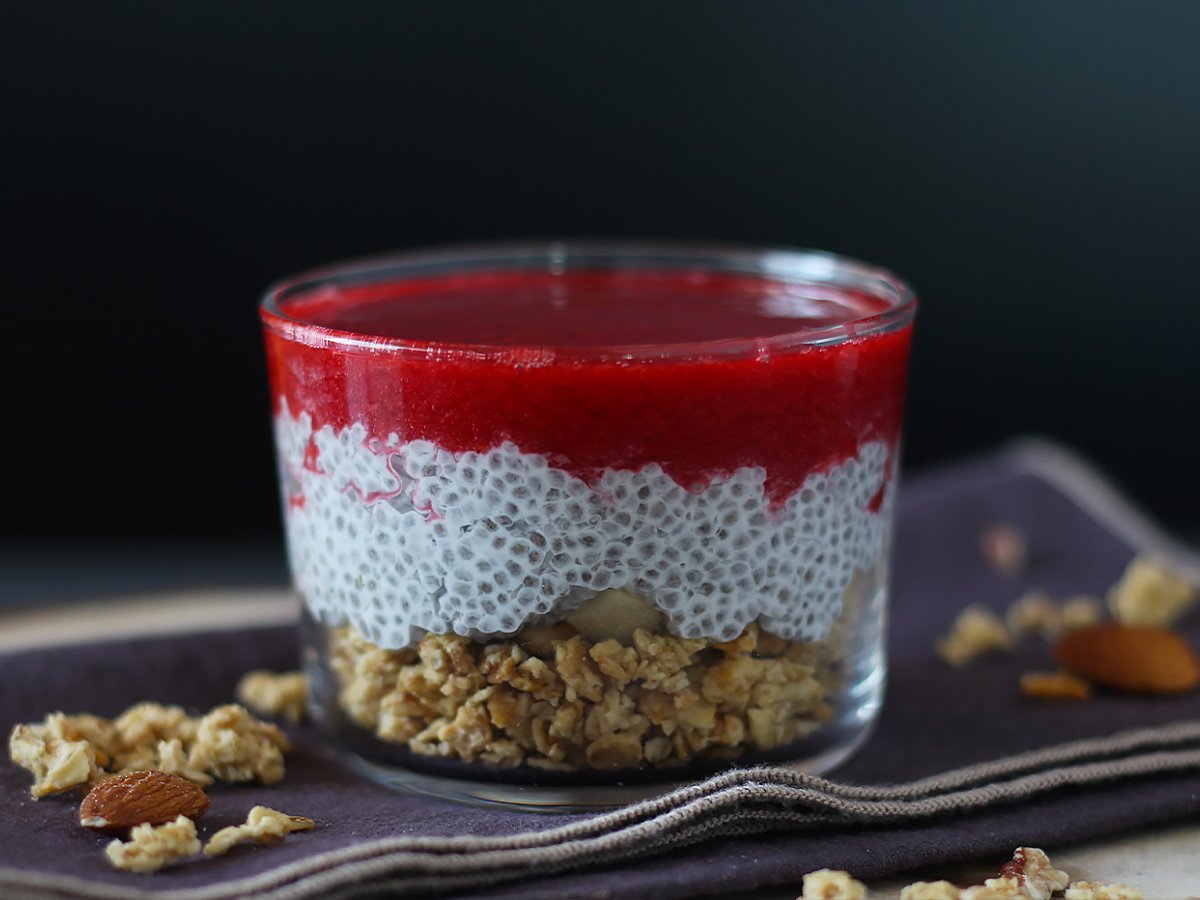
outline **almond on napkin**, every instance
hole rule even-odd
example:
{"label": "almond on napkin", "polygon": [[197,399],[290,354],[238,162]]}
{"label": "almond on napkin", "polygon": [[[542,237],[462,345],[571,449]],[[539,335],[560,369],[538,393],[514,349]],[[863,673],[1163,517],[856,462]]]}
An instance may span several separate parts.
{"label": "almond on napkin", "polygon": [[192,820],[198,818],[208,810],[211,802],[202,787],[181,777],[159,771],[132,771],[99,782],[87,795],[80,806],[79,815],[81,825],[103,833],[123,834],[139,824],[161,825],[174,821],[180,814]]}
{"label": "almond on napkin", "polygon": [[1070,632],[1060,639],[1054,647],[1054,658],[1065,668],[1097,684],[1123,691],[1153,694],[1171,694],[1187,692],[1200,684],[1200,662],[1186,640],[1178,634],[1160,629],[1135,627],[1109,623]]}

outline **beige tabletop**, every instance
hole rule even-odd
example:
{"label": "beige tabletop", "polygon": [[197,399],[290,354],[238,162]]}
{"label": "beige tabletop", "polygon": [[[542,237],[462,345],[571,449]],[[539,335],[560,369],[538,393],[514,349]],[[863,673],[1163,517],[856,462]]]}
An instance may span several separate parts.
{"label": "beige tabletop", "polygon": [[[210,627],[249,627],[285,623],[296,620],[297,606],[294,596],[277,589],[235,590],[132,596],[85,604],[8,612],[0,616],[0,652],[23,648],[56,646],[136,635],[176,633]],[[1117,838],[1059,847],[1044,847],[1057,867],[1066,871],[1075,881],[1124,882],[1140,889],[1147,900],[1200,900],[1200,822],[1144,830]],[[927,870],[902,877],[868,882],[873,900],[897,900],[902,887],[915,879],[932,880],[946,878],[960,884],[977,883],[994,874],[1002,860],[988,859],[937,871]],[[789,900],[798,894],[800,885],[759,891],[752,896],[766,900]]]}

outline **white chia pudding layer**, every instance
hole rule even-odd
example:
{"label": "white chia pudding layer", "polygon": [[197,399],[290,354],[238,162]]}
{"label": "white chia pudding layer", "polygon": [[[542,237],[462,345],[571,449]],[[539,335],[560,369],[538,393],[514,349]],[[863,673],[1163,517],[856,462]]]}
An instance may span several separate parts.
{"label": "white chia pudding layer", "polygon": [[314,428],[309,413],[292,414],[284,402],[275,422],[286,505],[287,540],[294,578],[312,615],[331,625],[350,624],[375,645],[397,649],[414,645],[426,632],[477,637],[515,634],[524,627],[562,619],[600,591],[614,587],[638,595],[662,611],[673,635],[731,641],[753,622],[781,639],[822,641],[842,611],[843,596],[856,570],[873,571],[886,556],[893,490],[889,447],[882,441],[862,442],[854,456],[808,478],[784,500],[772,500],[765,489],[766,470],[749,466],[713,476],[706,485],[684,487],[653,463],[636,471],[609,469],[591,484],[508,442],[484,452],[452,452],[427,441],[371,438],[363,425]]}

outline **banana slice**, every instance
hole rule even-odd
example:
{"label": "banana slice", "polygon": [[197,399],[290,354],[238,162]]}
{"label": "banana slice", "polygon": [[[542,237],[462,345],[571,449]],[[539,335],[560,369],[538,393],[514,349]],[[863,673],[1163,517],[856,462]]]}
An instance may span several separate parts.
{"label": "banana slice", "polygon": [[614,639],[624,644],[631,644],[634,632],[639,628],[654,633],[662,631],[663,614],[639,596],[620,589],[608,589],[600,592],[586,602],[566,619],[586,639],[593,642]]}

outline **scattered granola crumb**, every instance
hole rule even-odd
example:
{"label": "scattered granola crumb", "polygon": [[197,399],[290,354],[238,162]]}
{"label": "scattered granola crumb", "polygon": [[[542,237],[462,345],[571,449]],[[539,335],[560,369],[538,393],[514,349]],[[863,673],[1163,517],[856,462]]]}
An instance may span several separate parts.
{"label": "scattered granola crumb", "polygon": [[188,750],[188,766],[214,775],[222,781],[233,782],[257,781],[263,784],[272,784],[282,779],[285,771],[283,752],[291,749],[290,742],[277,726],[257,720],[243,707],[236,704],[229,704],[215,708],[199,720],[195,740]]}
{"label": "scattered granola crumb", "polygon": [[116,839],[109,844],[105,852],[113,867],[127,871],[147,873],[156,871],[182,858],[198,854],[201,849],[194,822],[182,814],[172,822],[158,826],[143,824],[134,827],[127,842]]}
{"label": "scattered granola crumb", "polygon": [[960,892],[958,888],[950,882],[942,880],[935,882],[916,882],[903,888],[900,895],[900,900],[959,900]]}
{"label": "scattered granola crumb", "polygon": [[243,707],[234,704],[218,707],[202,717],[190,717],[181,707],[139,702],[112,721],[88,714],[74,715],[52,712],[40,723],[18,724],[12,731],[9,742],[10,759],[34,775],[33,797],[37,798],[62,791],[89,786],[110,775],[139,770],[165,771],[206,787],[216,779],[227,781],[257,780],[267,785],[283,778],[284,770],[283,753],[291,749],[287,738],[275,725],[254,719]]}
{"label": "scattered granola crumb", "polygon": [[1073,882],[1066,890],[1063,900],[1144,900],[1144,896],[1140,890],[1121,883],[1103,885],[1098,882]]}
{"label": "scattered granola crumb", "polygon": [[1049,639],[1055,636],[1063,629],[1062,612],[1056,603],[1044,592],[1033,590],[1025,593],[1010,605],[1005,615],[1005,621],[1012,634],[1019,636],[1036,632]]}
{"label": "scattered granola crumb", "polygon": [[866,889],[863,883],[854,879],[846,871],[822,869],[803,875],[803,890],[799,900],[863,900],[866,896]]}
{"label": "scattered granola crumb", "polygon": [[1110,589],[1108,597],[1109,606],[1115,618],[1122,624],[1145,627],[1169,628],[1196,602],[1197,594],[1192,585],[1177,576],[1157,560],[1140,555],[1132,560],[1117,583]]}
{"label": "scattered granola crumb", "polygon": [[1100,623],[1104,617],[1103,607],[1099,600],[1094,597],[1086,595],[1077,595],[1066,598],[1061,604],[1061,631],[1068,632],[1094,626]]}
{"label": "scattered granola crumb", "polygon": [[1007,625],[1014,636],[1037,633],[1047,638],[1054,638],[1065,632],[1095,625],[1103,620],[1103,606],[1096,598],[1085,595],[1074,595],[1057,604],[1047,593],[1035,590],[1026,593],[1012,603],[1004,615]]}
{"label": "scattered granola crumb", "polygon": [[[176,739],[189,742],[195,737],[195,722],[182,707],[151,702],[142,702],[129,707],[112,723],[116,736],[112,750],[113,756],[119,756],[124,752],[153,747],[157,741]],[[122,763],[121,768],[125,767],[127,763]]]}
{"label": "scattered granola crumb", "polygon": [[294,725],[304,720],[307,711],[308,689],[307,677],[301,672],[289,672],[279,673],[263,670],[255,670],[245,674],[238,683],[236,694],[239,702],[259,715],[284,719]]}
{"label": "scattered granola crumb", "polygon": [[978,605],[972,605],[963,610],[956,619],[949,635],[939,640],[936,645],[938,654],[945,662],[960,668],[979,656],[994,650],[1009,650],[1012,645],[1012,638],[1004,623],[992,612]]}
{"label": "scattered granola crumb", "polygon": [[1091,695],[1091,688],[1088,682],[1069,673],[1060,671],[1047,673],[1043,672],[1025,672],[1020,679],[1020,690],[1026,697],[1042,700],[1085,700]]}
{"label": "scattered granola crumb", "polygon": [[35,780],[30,793],[36,799],[52,794],[87,786],[96,782],[101,777],[95,749],[85,740],[70,740],[64,730],[65,715],[55,712],[41,725],[17,724],[10,735],[9,750],[11,761],[33,773]]}
{"label": "scattered granola crumb", "polygon": [[1022,900],[1029,900],[1030,895],[1017,878],[1010,877],[989,878],[981,885],[973,886],[960,891],[960,900],[1013,900],[1018,897]]}
{"label": "scattered granola crumb", "polygon": [[249,813],[246,822],[242,825],[226,827],[213,834],[204,848],[205,856],[221,856],[241,841],[251,841],[266,845],[280,843],[287,834],[298,831],[312,830],[315,826],[315,821],[310,818],[288,815],[265,806],[254,806]]}
{"label": "scattered granola crumb", "polygon": [[215,780],[212,775],[197,768],[192,764],[181,740],[175,738],[170,740],[159,741],[155,749],[156,756],[150,758],[154,764],[152,768],[187,779],[203,787],[212,784]]}
{"label": "scattered granola crumb", "polygon": [[1054,868],[1046,853],[1039,848],[1027,847],[1017,847],[1011,860],[1000,869],[1000,877],[1015,880],[1032,900],[1049,900],[1052,894],[1067,887],[1069,880],[1067,873]]}
{"label": "scattered granola crumb", "polygon": [[979,548],[986,562],[997,572],[1004,575],[1016,575],[1025,568],[1028,555],[1028,546],[1024,535],[1018,530],[1011,526],[1000,524],[989,527],[979,534]]}

